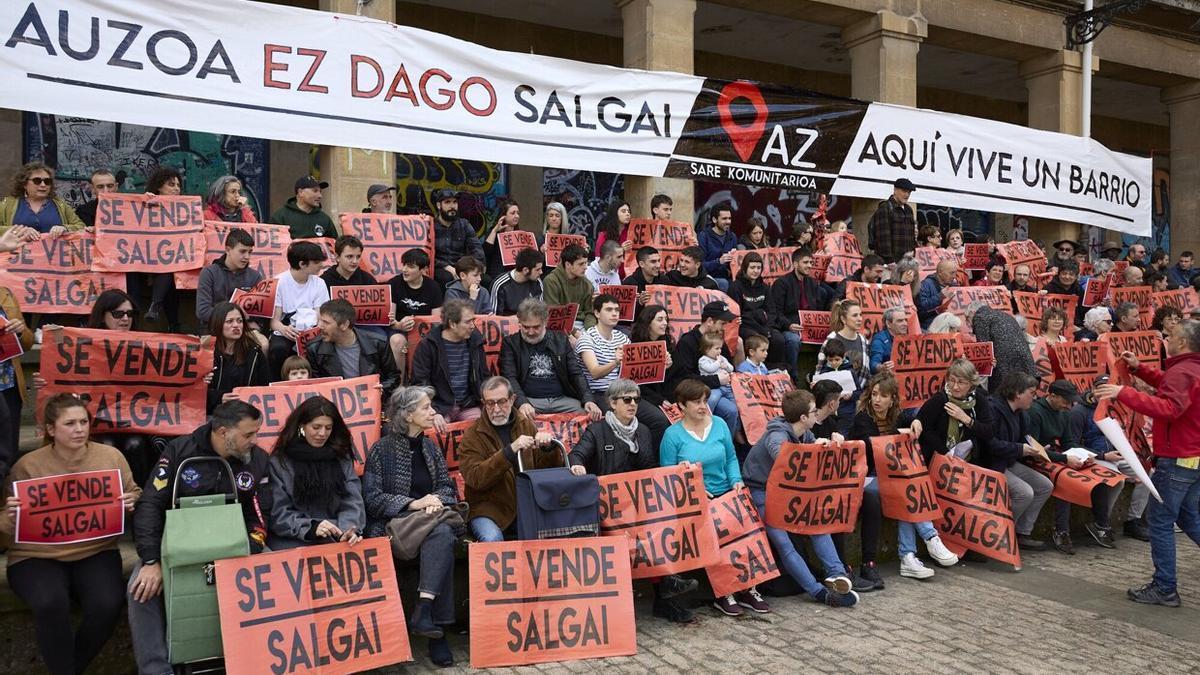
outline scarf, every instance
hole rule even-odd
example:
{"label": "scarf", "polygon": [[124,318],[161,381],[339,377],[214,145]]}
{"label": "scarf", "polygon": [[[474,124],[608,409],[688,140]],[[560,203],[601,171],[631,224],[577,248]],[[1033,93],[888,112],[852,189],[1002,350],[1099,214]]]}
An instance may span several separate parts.
{"label": "scarf", "polygon": [[294,480],[293,491],[297,505],[315,507],[319,507],[338,503],[346,491],[344,475],[334,449],[328,444],[322,447],[314,447],[302,438],[298,438],[285,447],[285,453],[294,465]]}
{"label": "scarf", "polygon": [[611,410],[605,413],[605,420],[617,438],[628,445],[630,453],[634,454],[638,453],[638,447],[635,434],[638,428],[638,420],[635,416],[628,426],[622,424]]}
{"label": "scarf", "polygon": [[[960,421],[953,417],[949,417],[948,422],[946,441],[946,448],[949,449],[961,442],[962,430]],[[947,390],[946,395],[949,402],[955,404],[965,412],[973,412],[976,402],[973,389],[964,399],[955,399]]]}

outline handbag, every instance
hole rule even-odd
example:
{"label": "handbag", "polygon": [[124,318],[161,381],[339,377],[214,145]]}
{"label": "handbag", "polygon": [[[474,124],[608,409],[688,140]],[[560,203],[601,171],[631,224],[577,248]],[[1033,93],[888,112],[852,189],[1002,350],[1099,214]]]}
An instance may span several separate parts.
{"label": "handbag", "polygon": [[524,470],[520,453],[518,453],[518,473],[515,480],[517,503],[517,524],[518,538],[523,540],[581,536],[597,536],[599,532],[599,488],[597,476],[591,475],[576,476],[570,472],[566,448],[556,439],[551,442],[561,451],[564,459],[564,467]]}
{"label": "handbag", "polygon": [[422,510],[414,511],[406,511],[388,521],[385,529],[389,538],[394,558],[401,560],[413,560],[419,556],[421,545],[434,527],[441,523],[445,523],[457,531],[465,527],[469,506],[467,502],[458,502],[433,514],[426,513]]}

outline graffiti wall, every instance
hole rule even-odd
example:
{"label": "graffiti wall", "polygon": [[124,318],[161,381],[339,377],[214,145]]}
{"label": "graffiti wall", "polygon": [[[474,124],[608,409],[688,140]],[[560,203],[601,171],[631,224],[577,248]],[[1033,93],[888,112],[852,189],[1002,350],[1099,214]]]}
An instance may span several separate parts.
{"label": "graffiti wall", "polygon": [[986,242],[988,237],[994,234],[994,214],[990,212],[953,208],[941,206],[918,204],[916,216],[918,226],[935,225],[939,227],[943,235],[951,229],[958,229],[962,231],[966,241],[979,243]]}
{"label": "graffiti wall", "polygon": [[546,168],[543,174],[543,191],[544,205],[556,201],[562,203],[567,210],[569,223],[568,234],[584,234],[591,242],[596,237],[598,225],[611,201],[623,198],[624,175],[564,169]]}
{"label": "graffiti wall", "polygon": [[[773,240],[780,240],[790,233],[795,224],[807,221],[818,208],[818,194],[774,188],[727,185],[703,182],[697,182],[696,207],[697,214],[704,214],[712,207],[723,202],[728,202],[732,205],[734,230],[739,236],[744,233],[752,218],[759,217],[767,223],[767,236]],[[839,219],[844,220],[850,218],[850,199],[830,195],[827,216],[831,222]]]}
{"label": "graffiti wall", "polygon": [[430,191],[441,188],[450,188],[459,191],[459,213],[476,227],[476,231],[483,232],[485,224],[489,229],[498,217],[498,201],[508,195],[507,168],[504,164],[406,154],[397,154],[397,209],[399,213],[433,213],[434,207],[430,200]]}
{"label": "graffiti wall", "polygon": [[55,168],[57,193],[72,204],[79,205],[91,198],[88,180],[91,172],[99,168],[107,168],[115,172],[122,192],[143,192],[148,177],[160,166],[171,166],[183,174],[183,193],[193,195],[207,195],[211,183],[221,176],[232,174],[241,180],[245,194],[260,221],[268,215],[269,144],[266,140],[116,123],[76,117],[24,113],[24,161],[41,161]]}

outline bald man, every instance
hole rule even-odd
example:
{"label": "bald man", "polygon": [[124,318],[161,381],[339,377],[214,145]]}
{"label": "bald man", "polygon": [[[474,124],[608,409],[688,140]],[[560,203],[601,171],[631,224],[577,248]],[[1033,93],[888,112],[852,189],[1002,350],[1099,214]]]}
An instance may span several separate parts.
{"label": "bald man", "polygon": [[918,318],[922,329],[926,329],[938,313],[944,301],[947,289],[954,285],[958,268],[957,260],[952,259],[943,259],[938,263],[935,273],[925,278],[921,283],[916,301],[918,312]]}
{"label": "bald man", "polygon": [[1143,269],[1132,264],[1125,269],[1123,274],[1122,285],[1128,287],[1140,286],[1144,285],[1144,274]]}

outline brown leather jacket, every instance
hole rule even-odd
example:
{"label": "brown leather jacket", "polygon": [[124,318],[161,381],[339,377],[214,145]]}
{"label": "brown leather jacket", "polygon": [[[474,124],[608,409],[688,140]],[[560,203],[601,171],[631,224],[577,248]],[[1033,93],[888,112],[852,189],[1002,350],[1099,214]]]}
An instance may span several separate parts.
{"label": "brown leather jacket", "polygon": [[[485,412],[465,433],[458,448],[460,471],[465,483],[465,497],[470,506],[469,518],[486,517],[494,521],[501,530],[507,529],[516,518],[515,467],[505,456],[499,433],[489,420]],[[525,469],[561,466],[564,461],[558,451],[548,452],[532,449],[525,452],[523,459]],[[513,409],[512,440],[525,435],[532,436],[536,434],[536,428],[532,422]]]}

